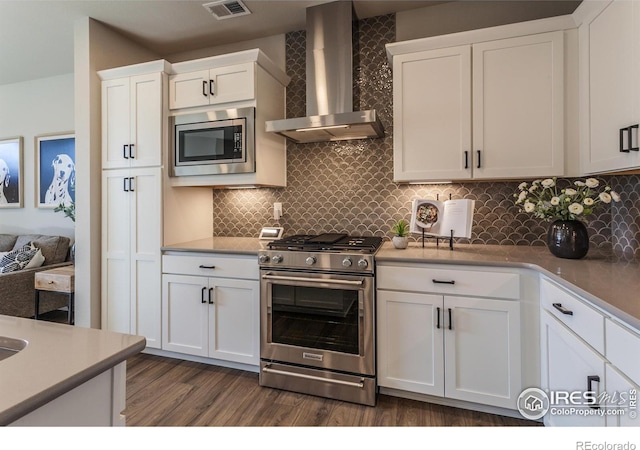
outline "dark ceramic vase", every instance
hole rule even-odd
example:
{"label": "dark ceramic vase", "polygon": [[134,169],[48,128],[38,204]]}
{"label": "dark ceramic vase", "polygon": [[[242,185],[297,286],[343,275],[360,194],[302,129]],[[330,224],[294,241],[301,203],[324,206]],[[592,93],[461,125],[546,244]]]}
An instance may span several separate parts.
{"label": "dark ceramic vase", "polygon": [[589,236],[585,225],[581,221],[573,220],[555,220],[549,228],[547,238],[547,245],[551,253],[559,258],[576,259],[582,258],[588,253],[589,247]]}

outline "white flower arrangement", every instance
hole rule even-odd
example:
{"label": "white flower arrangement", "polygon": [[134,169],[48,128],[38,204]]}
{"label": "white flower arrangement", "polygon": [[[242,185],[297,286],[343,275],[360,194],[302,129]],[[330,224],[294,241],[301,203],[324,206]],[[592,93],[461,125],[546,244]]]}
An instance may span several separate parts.
{"label": "white flower arrangement", "polygon": [[535,180],[530,184],[523,182],[518,186],[519,192],[514,195],[516,205],[522,205],[522,210],[528,213],[533,213],[535,217],[541,218],[548,221],[555,220],[585,220],[587,216],[591,215],[599,204],[607,204],[620,201],[620,196],[608,186],[602,185],[597,178],[588,178],[584,181],[576,180],[573,184],[576,188],[570,187],[559,190],[556,177],[540,180]]}

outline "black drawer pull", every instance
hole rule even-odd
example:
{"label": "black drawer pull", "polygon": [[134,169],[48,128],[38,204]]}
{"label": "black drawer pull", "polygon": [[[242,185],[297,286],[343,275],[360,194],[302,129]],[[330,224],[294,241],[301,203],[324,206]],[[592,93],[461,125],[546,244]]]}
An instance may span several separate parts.
{"label": "black drawer pull", "polygon": [[437,329],[440,329],[440,307],[435,308],[437,309]]}
{"label": "black drawer pull", "polygon": [[130,146],[126,144],[124,145],[123,146],[123,156],[125,159],[129,159],[129,156],[127,156],[127,148]]}
{"label": "black drawer pull", "polygon": [[468,151],[464,151],[465,163],[465,164],[464,168],[467,169],[469,168],[469,163],[468,159],[469,153]]}
{"label": "black drawer pull", "polygon": [[448,329],[451,330],[452,330],[452,308],[448,308],[449,324]]}
{"label": "black drawer pull", "polygon": [[[596,375],[590,375],[592,376],[587,376],[587,391],[590,392],[594,392],[593,389],[592,384],[594,381],[599,383],[600,381],[600,377]],[[595,409],[600,409],[600,407],[597,403],[596,405],[590,405],[590,408]]]}
{"label": "black drawer pull", "polygon": [[477,168],[481,168],[481,150],[477,150],[477,157],[478,159],[477,164]]}
{"label": "black drawer pull", "polygon": [[207,88],[208,82],[205,80],[203,80],[202,92],[203,96],[207,97]]}
{"label": "black drawer pull", "polygon": [[204,295],[207,288],[205,287],[202,288],[201,297],[201,303],[206,303],[205,295]]}
{"label": "black drawer pull", "polygon": [[563,307],[561,303],[553,303],[552,306],[558,310],[563,314],[568,315],[573,315],[573,311],[570,310],[564,307]]}
{"label": "black drawer pull", "polygon": [[209,292],[208,294],[209,300],[209,304],[214,304],[214,302],[212,297],[212,293],[214,289],[215,288],[209,288]]}
{"label": "black drawer pull", "polygon": [[217,267],[215,266],[210,266],[204,265],[200,265],[199,268],[204,269],[214,269]]}
{"label": "black drawer pull", "polygon": [[455,284],[455,280],[440,280],[432,279],[432,282],[436,284],[449,284],[453,285]]}
{"label": "black drawer pull", "polygon": [[629,127],[628,128],[628,142],[629,150],[634,151],[640,151],[640,148],[636,146],[637,147],[633,147],[632,141],[633,143],[632,130],[634,129],[638,129],[640,125],[636,124]]}

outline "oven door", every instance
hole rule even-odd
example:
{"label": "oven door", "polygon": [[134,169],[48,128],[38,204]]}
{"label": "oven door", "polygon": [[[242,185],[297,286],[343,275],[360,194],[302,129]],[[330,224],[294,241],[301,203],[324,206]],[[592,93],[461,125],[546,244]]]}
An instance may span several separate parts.
{"label": "oven door", "polygon": [[269,361],[280,362],[366,375],[375,375],[374,296],[373,276],[369,275],[358,276],[271,270],[261,270],[261,358]]}

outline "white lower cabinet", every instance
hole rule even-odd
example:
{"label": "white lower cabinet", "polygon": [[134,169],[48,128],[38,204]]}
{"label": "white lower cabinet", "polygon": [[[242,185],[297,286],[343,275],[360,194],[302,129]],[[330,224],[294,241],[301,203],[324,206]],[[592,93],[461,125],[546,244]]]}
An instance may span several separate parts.
{"label": "white lower cabinet", "polygon": [[606,384],[606,392],[609,398],[607,408],[612,411],[612,414],[606,416],[606,424],[608,427],[631,426],[640,427],[640,418],[637,417],[638,409],[638,394],[640,387],[634,383],[611,364],[606,364],[605,370]]}
{"label": "white lower cabinet", "polygon": [[[542,331],[541,337],[542,341],[542,387],[549,393],[576,393],[581,397],[576,400],[560,400],[552,401],[551,409],[544,419],[545,425],[552,426],[605,426],[605,417],[586,411],[598,405],[588,405],[582,394],[590,389],[598,395],[604,391],[605,369],[605,360],[589,346],[548,312],[543,311],[541,319]],[[572,407],[584,412],[583,416],[576,413],[570,414]]]}
{"label": "white lower cabinet", "polygon": [[[519,292],[517,274],[486,273],[489,275],[503,276],[505,283],[495,283],[513,286],[514,299],[496,299],[484,297],[458,296],[456,290],[465,291],[469,288],[464,279],[475,279],[479,272],[412,266],[412,280],[407,280],[407,272],[399,266],[389,267],[378,265],[377,303],[378,384],[383,387],[512,409],[516,408],[517,398],[521,391],[520,302],[516,299]],[[407,286],[423,285],[413,292],[395,290],[400,286]],[[478,295],[496,286],[476,286]],[[433,277],[445,274],[451,275],[446,279]],[[406,274],[398,279],[398,269]]]}
{"label": "white lower cabinet", "polygon": [[[162,323],[163,327],[162,350],[232,362],[254,365],[259,365],[259,283],[257,279],[242,279],[168,273],[163,273],[162,308]],[[205,270],[224,272],[224,268],[219,266],[227,261],[234,267],[240,262],[233,258],[214,258],[215,264],[197,264],[191,273],[198,274]],[[195,262],[207,262],[207,257],[199,258],[164,255],[163,262],[165,269]],[[244,272],[252,272],[246,268],[255,264],[257,273],[257,261],[236,258],[244,262],[245,269],[236,273],[240,276],[245,276]],[[177,269],[178,273],[189,270]]]}

